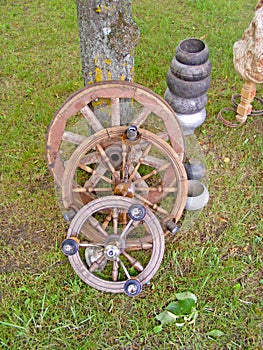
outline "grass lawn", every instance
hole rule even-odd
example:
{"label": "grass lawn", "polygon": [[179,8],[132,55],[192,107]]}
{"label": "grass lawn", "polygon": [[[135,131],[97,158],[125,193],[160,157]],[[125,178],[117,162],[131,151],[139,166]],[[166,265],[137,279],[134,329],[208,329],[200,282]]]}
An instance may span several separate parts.
{"label": "grass lawn", "polygon": [[[166,86],[165,77],[179,41],[189,37],[200,38],[206,42],[210,50],[212,84],[208,91],[207,120],[195,133],[205,155],[209,177],[210,200],[192,227],[180,233],[166,246],[164,259],[158,272],[137,298],[103,293],[89,287],[79,279],[60,250],[67,228],[58,205],[53,182],[45,163],[45,134],[53,115],[69,95],[83,86],[75,1],[49,0],[1,1],[0,118],[1,180],[0,209],[0,349],[20,349],[146,349],[262,349],[262,234],[263,230],[262,215],[262,116],[250,117],[241,128],[229,129],[215,119],[220,109],[231,106],[231,95],[240,92],[244,81],[235,72],[232,61],[234,41],[239,40],[253,18],[257,0],[173,0],[132,0],[133,16],[139,27],[141,34],[135,57],[136,81],[163,96]],[[175,297],[175,293],[189,291],[196,294],[198,315],[195,325],[189,325],[179,328],[174,324],[168,325],[158,333],[153,330],[158,323],[155,318]],[[262,87],[258,86],[257,96],[262,96]],[[208,333],[214,330],[221,332]]]}

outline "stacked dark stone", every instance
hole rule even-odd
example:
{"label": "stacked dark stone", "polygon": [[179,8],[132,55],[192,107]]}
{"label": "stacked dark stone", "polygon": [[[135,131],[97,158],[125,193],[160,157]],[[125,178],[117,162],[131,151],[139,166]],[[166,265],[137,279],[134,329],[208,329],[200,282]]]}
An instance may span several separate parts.
{"label": "stacked dark stone", "polygon": [[184,135],[188,135],[193,134],[195,129],[203,123],[206,117],[206,111],[205,107],[207,103],[207,95],[206,93],[210,86],[211,63],[209,59],[209,51],[207,45],[201,40],[193,38],[182,40],[176,49],[176,53],[170,64],[170,68],[167,73],[166,81],[168,86],[165,93],[164,98],[174,110],[183,129]]}

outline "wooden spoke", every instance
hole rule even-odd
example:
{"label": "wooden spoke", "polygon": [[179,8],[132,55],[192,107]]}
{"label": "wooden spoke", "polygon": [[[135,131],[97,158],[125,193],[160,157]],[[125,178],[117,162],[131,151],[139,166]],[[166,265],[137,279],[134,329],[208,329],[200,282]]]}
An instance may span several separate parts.
{"label": "wooden spoke", "polygon": [[127,225],[129,220],[128,213],[120,212],[119,215],[119,220],[120,224],[124,227]]}
{"label": "wooden spoke", "polygon": [[176,192],[177,187],[165,187],[161,186],[155,187],[140,187],[136,186],[136,190],[142,192],[147,191],[152,192],[150,191],[157,192],[168,193],[172,193]]}
{"label": "wooden spoke", "polygon": [[63,141],[67,141],[73,144],[79,145],[80,144],[88,137],[79,134],[68,131],[64,131],[62,138]]}
{"label": "wooden spoke", "polygon": [[93,228],[105,237],[108,237],[108,235],[106,231],[101,225],[97,219],[96,219],[92,216],[90,216],[88,220],[89,220],[89,222]]}
{"label": "wooden spoke", "polygon": [[110,184],[113,184],[114,182],[115,181],[111,180],[105,176],[101,174],[95,170],[91,168],[90,167],[83,164],[79,163],[79,168],[81,168],[81,169],[86,171],[86,172],[90,173],[95,176],[98,177],[104,181]]}
{"label": "wooden spoke", "polygon": [[[144,188],[148,188],[148,185],[147,184],[139,173],[140,172],[136,172],[135,177],[134,175],[134,180],[141,179],[140,184],[140,185],[146,187]],[[130,169],[130,171],[133,172],[134,168],[131,164]]]}
{"label": "wooden spoke", "polygon": [[106,217],[104,221],[101,226],[102,226],[103,229],[106,230],[109,224],[112,219],[112,210]]}
{"label": "wooden spoke", "polygon": [[87,105],[80,109],[80,111],[85,118],[89,123],[95,132],[97,132],[104,129],[104,128],[97,118],[96,116],[90,108]]}
{"label": "wooden spoke", "polygon": [[125,251],[123,251],[122,254],[129,262],[136,270],[141,272],[142,270],[143,272],[144,268],[141,263],[134,258]]}
{"label": "wooden spoke", "polygon": [[[131,242],[127,241],[126,247],[126,251],[141,250],[149,250],[153,248],[153,244],[150,242],[141,242],[135,243],[137,242]],[[150,237],[149,235],[149,241],[153,240],[152,239],[151,235]]]}
{"label": "wooden spoke", "polygon": [[131,123],[131,125],[137,125],[135,126],[140,127],[145,121],[149,116],[151,114],[151,110],[146,106],[145,105],[139,114]]}
{"label": "wooden spoke", "polygon": [[129,273],[129,272],[126,267],[122,261],[123,260],[118,259],[118,261],[122,268],[124,272],[127,279],[130,279],[131,277]]}
{"label": "wooden spoke", "polygon": [[79,187],[81,188],[76,187],[78,188],[73,188],[73,192],[78,193],[94,193],[92,192],[101,193],[105,192],[109,193],[107,192],[112,192],[112,188],[110,187],[102,187],[104,188],[96,187]]}
{"label": "wooden spoke", "polygon": [[80,163],[84,165],[89,165],[95,163],[99,162],[98,161],[98,156],[96,152],[92,152],[87,154],[82,158],[80,159]]}
{"label": "wooden spoke", "polygon": [[120,116],[120,103],[119,98],[112,98],[111,101],[112,113],[111,122],[111,126],[117,126],[121,125]]}
{"label": "wooden spoke", "polygon": [[144,203],[149,206],[156,211],[161,214],[167,216],[165,215],[169,215],[169,212],[163,209],[156,204],[153,203],[141,196],[137,193],[135,193],[135,197]]}
{"label": "wooden spoke", "polygon": [[119,269],[119,265],[117,261],[113,261],[112,275],[112,279],[115,283],[118,279]]}
{"label": "wooden spoke", "polygon": [[126,176],[127,166],[128,166],[127,163],[127,153],[128,155],[127,151],[128,147],[125,143],[122,143],[122,179],[124,180]]}
{"label": "wooden spoke", "polygon": [[96,187],[88,187],[87,190],[87,192],[93,193],[92,192],[98,193],[102,193],[106,192],[107,193],[112,192],[112,188],[110,187],[102,187],[104,188]]}
{"label": "wooden spoke", "polygon": [[166,169],[170,166],[170,163],[168,162],[164,164],[157,169],[152,170],[151,172],[143,176],[139,179],[135,180],[134,183],[135,184],[141,181],[142,180],[146,180],[155,175],[156,175],[162,171]]}
{"label": "wooden spoke", "polygon": [[124,239],[130,230],[133,225],[133,221],[131,220],[130,220],[125,227],[120,236],[120,238]]}
{"label": "wooden spoke", "polygon": [[[91,188],[97,185],[97,184],[100,180],[104,180],[104,175],[107,171],[107,169],[104,164],[100,163],[98,163],[95,169],[95,173],[94,171],[91,176],[85,183],[84,187],[87,188]],[[98,175],[99,173],[100,175],[100,176]]]}
{"label": "wooden spoke", "polygon": [[132,181],[136,174],[138,170],[142,163],[143,163],[144,159],[149,152],[150,152],[152,146],[153,145],[149,144],[148,145],[144,151],[138,162],[136,166],[135,166],[133,171],[129,177],[129,181]]}
{"label": "wooden spoke", "polygon": [[74,187],[72,191],[75,193],[86,193],[87,191],[88,190],[84,187],[76,187],[75,189]]}
{"label": "wooden spoke", "polygon": [[118,233],[118,212],[117,208],[114,208],[113,211],[112,215],[113,223],[113,232],[116,236]]}
{"label": "wooden spoke", "polygon": [[115,171],[115,169],[110,161],[110,160],[107,155],[103,148],[102,148],[100,144],[99,145],[98,143],[97,148],[100,153],[102,157],[102,158],[109,167],[112,173],[115,178],[115,179],[119,179],[119,176],[117,171]]}
{"label": "wooden spoke", "polygon": [[144,159],[143,163],[146,165],[153,166],[151,167],[157,168],[161,167],[165,162],[167,160],[157,158],[157,157],[152,156],[148,155],[144,157]]}
{"label": "wooden spoke", "polygon": [[106,260],[103,254],[102,256],[97,259],[99,260],[97,260],[93,263],[91,265],[89,269],[90,272],[94,272],[99,269],[102,263]]}

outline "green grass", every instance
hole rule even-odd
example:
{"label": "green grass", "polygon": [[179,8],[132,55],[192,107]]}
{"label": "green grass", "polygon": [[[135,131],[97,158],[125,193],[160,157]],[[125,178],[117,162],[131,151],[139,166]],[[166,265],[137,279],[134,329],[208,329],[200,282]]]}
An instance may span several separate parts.
{"label": "green grass", "polygon": [[[133,16],[141,31],[135,62],[136,81],[162,95],[166,89],[165,76],[179,41],[189,37],[201,38],[208,44],[213,68],[206,122],[195,132],[206,158],[209,175],[210,202],[200,214],[195,224],[188,231],[179,233],[175,240],[166,244],[164,261],[155,277],[138,298],[133,299],[122,295],[113,295],[99,292],[85,285],[75,274],[59,248],[67,229],[58,206],[52,179],[47,170],[45,160],[45,133],[53,115],[69,95],[83,86],[75,1],[44,1],[1,1],[0,93],[1,147],[0,256],[1,289],[0,296],[0,348],[5,349],[241,349],[260,349],[262,345],[262,168],[262,116],[251,118],[240,129],[228,129],[217,122],[216,115],[220,109],[231,105],[231,95],[240,92],[243,82],[236,74],[232,61],[232,47],[252,20],[256,1],[235,0],[133,1]],[[175,293],[189,290],[198,297],[197,307],[199,314],[195,325],[180,329],[173,325],[165,327],[161,333],[154,334],[155,318],[175,297]],[[222,331],[224,335],[215,339],[207,334],[214,329]],[[261,95],[262,89],[259,85],[257,95]]]}

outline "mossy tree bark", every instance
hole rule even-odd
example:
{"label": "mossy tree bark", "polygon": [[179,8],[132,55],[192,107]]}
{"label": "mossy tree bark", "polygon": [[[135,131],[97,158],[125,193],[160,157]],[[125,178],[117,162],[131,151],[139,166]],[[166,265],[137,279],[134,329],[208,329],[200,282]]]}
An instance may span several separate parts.
{"label": "mossy tree bark", "polygon": [[134,81],[134,53],[139,37],[139,30],[132,18],[130,0],[76,0],[80,38],[80,44],[84,82],[85,86],[96,82],[110,80],[119,80]]}

